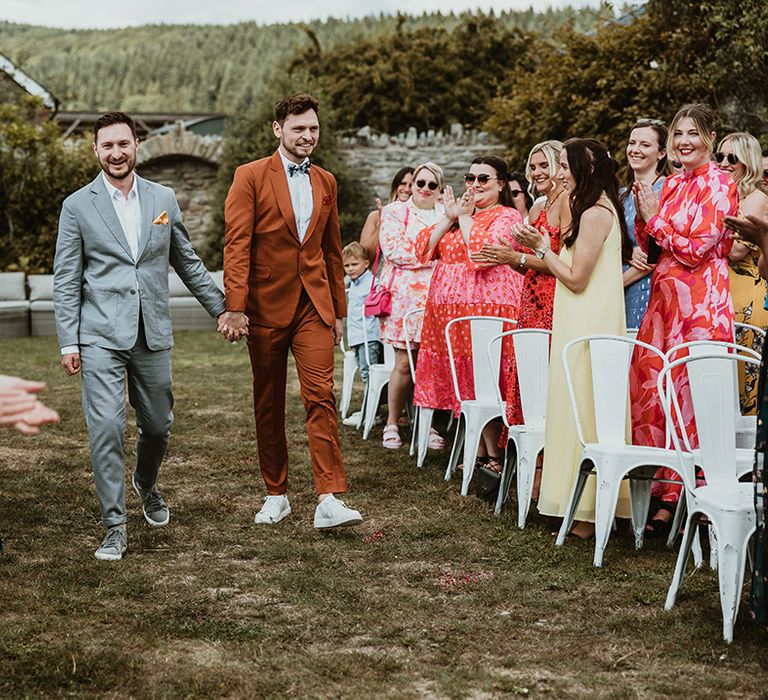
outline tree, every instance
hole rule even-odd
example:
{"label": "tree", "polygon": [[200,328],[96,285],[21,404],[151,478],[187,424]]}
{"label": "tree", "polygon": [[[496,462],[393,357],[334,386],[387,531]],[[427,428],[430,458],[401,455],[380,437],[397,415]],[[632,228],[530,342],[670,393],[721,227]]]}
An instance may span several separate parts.
{"label": "tree", "polygon": [[39,122],[36,117],[42,105],[37,98],[26,97],[20,101],[0,104],[0,270],[23,270],[29,273],[49,273],[52,269],[61,203],[67,196],[89,182],[95,175],[98,165],[86,141],[66,142],[61,139],[58,128],[53,122]]}

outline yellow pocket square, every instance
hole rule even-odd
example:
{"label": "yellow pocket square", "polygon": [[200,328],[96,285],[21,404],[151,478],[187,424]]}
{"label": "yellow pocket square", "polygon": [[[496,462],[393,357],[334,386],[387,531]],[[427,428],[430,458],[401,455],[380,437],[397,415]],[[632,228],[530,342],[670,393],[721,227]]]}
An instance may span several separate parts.
{"label": "yellow pocket square", "polygon": [[154,219],[152,223],[156,225],[163,225],[168,224],[169,220],[168,213],[164,210]]}

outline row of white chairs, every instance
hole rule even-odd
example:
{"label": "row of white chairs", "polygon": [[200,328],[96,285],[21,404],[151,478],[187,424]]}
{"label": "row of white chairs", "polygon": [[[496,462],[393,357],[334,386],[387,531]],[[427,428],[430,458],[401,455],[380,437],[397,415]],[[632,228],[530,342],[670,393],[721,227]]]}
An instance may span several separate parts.
{"label": "row of white chairs", "polygon": [[[732,343],[697,341],[674,348],[665,355],[656,348],[636,340],[634,331],[625,336],[587,336],[568,343],[560,360],[564,363],[570,403],[582,448],[581,464],[556,544],[563,546],[589,475],[597,478],[594,566],[601,566],[613,523],[621,482],[629,478],[632,510],[632,524],[637,548],[642,546],[653,476],[661,465],[679,474],[684,490],[670,535],[671,545],[687,510],[685,533],[666,607],[672,607],[691,551],[699,566],[702,560],[694,526],[704,513],[711,524],[713,559],[719,570],[724,639],[731,641],[743,581],[747,543],[756,524],[750,484],[739,484],[738,478],[751,471],[756,418],[739,414],[737,363],[758,366],[759,353]],[[528,513],[537,460],[543,449],[550,331],[529,329],[504,331],[504,325],[515,325],[515,320],[492,317],[464,317],[452,320],[445,329],[454,389],[461,408],[445,478],[450,479],[463,452],[464,466],[461,493],[467,496],[482,430],[490,421],[502,417],[509,435],[495,513],[500,516],[513,476],[517,477],[518,526],[523,529]],[[634,349],[639,346],[656,355],[664,368],[659,376],[659,390],[668,423],[667,444],[663,449],[628,445],[626,438],[629,365]],[[583,432],[571,374],[570,355],[578,345],[587,344],[590,357],[597,441],[588,443]],[[501,344],[506,337],[513,338],[524,423],[516,426],[507,423],[505,402],[499,391]],[[469,323],[476,397],[472,399],[461,398],[455,365],[451,332],[456,323]],[[693,449],[669,374],[678,367],[688,370],[700,447]],[[378,380],[370,381],[365,396],[366,439],[371,428],[381,392],[394,366],[394,352],[390,358],[374,369]],[[418,467],[423,464],[433,411],[421,408],[415,411],[410,454],[416,450]],[[710,490],[697,492],[695,467],[703,467]],[[726,498],[720,511],[713,508],[719,488],[734,498]],[[740,323],[740,328],[764,337],[762,329]],[[414,369],[410,343],[406,343],[413,377]],[[346,387],[342,394],[342,415],[350,404],[344,402]],[[700,373],[693,360],[707,369]],[[721,450],[713,457],[712,444]],[[723,403],[722,396],[734,398]],[[708,426],[702,437],[702,425]]]}

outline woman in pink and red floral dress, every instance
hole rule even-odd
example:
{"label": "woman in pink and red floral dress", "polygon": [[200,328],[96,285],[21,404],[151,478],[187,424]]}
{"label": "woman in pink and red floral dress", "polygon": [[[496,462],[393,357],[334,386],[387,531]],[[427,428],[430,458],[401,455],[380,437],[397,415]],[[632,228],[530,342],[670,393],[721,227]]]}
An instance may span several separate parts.
{"label": "woman in pink and red floral dress", "polygon": [[[683,165],[683,173],[667,178],[658,201],[649,183],[637,181],[633,187],[637,203],[635,231],[639,245],[647,252],[656,244],[661,249],[653,276],[649,302],[637,338],[665,352],[683,342],[698,340],[733,341],[734,312],[730,293],[727,257],[733,244],[724,224],[724,217],[737,213],[738,204],[737,186],[710,160],[715,137],[715,115],[707,105],[695,104],[683,107],[676,115],[669,130],[668,152]],[[656,389],[656,378],[661,367],[660,360],[638,347],[633,356],[630,378],[633,444],[663,447],[665,443],[665,420]],[[666,535],[679,496],[680,486],[656,481],[653,488],[655,513],[649,523],[649,534]],[[674,379],[685,423],[691,425],[693,417],[686,374]],[[673,472],[662,468],[656,476],[677,479]]]}
{"label": "woman in pink and red floral dress", "polygon": [[[506,163],[496,156],[482,156],[475,159],[464,179],[468,188],[459,200],[455,200],[451,188],[446,188],[445,201],[446,218],[418,235],[415,252],[425,261],[437,258],[427,301],[417,368],[414,403],[419,406],[458,412],[444,332],[449,321],[462,316],[479,315],[516,319],[524,276],[504,264],[474,262],[469,259],[470,251],[479,251],[486,243],[509,244],[513,241],[511,232],[515,224],[522,221],[520,214],[512,208]],[[459,386],[463,398],[474,397],[474,382],[472,368],[472,350],[468,324],[459,324],[455,334],[453,348]],[[479,454],[498,460],[502,454],[497,444],[501,428],[501,423],[486,427]],[[510,373],[510,356],[502,353],[500,377],[502,392],[506,394],[506,379]]]}

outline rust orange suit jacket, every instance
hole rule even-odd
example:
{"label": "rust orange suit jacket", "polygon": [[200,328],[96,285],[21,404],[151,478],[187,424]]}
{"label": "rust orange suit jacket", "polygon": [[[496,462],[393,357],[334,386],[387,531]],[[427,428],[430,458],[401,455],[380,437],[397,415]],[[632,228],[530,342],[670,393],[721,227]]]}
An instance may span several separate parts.
{"label": "rust orange suit jacket", "polygon": [[313,213],[302,244],[299,239],[285,171],[278,151],[271,156],[240,166],[236,171],[225,204],[224,280],[227,310],[245,312],[253,324],[275,328],[285,328],[291,323],[303,287],[323,321],[330,326],[346,315],[336,181],[331,173],[313,164],[309,170],[313,199]]}

